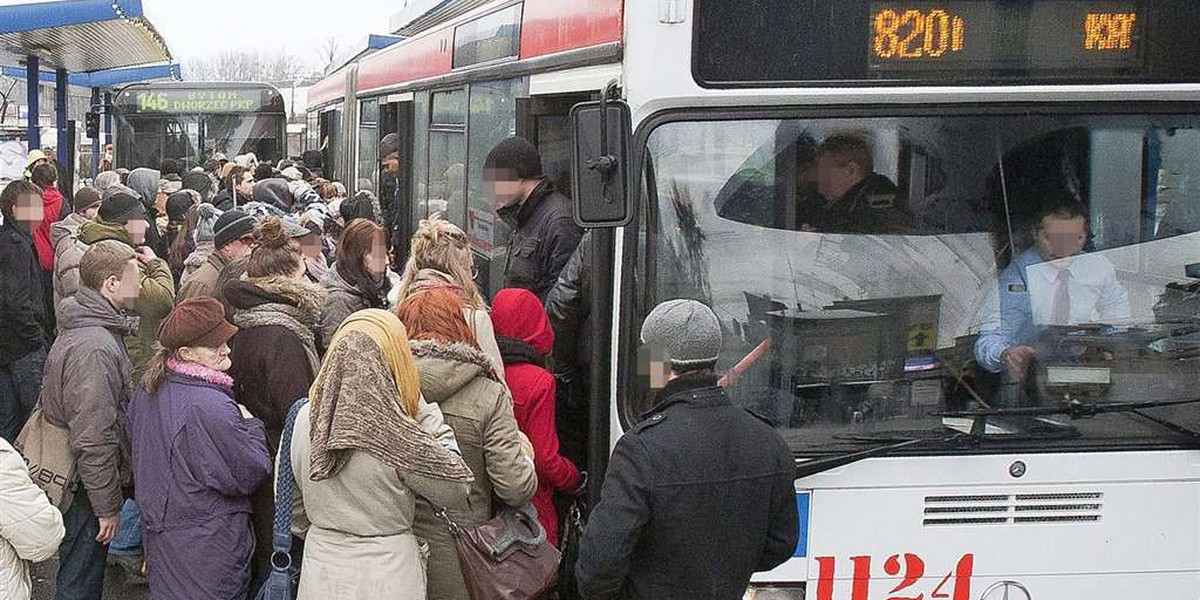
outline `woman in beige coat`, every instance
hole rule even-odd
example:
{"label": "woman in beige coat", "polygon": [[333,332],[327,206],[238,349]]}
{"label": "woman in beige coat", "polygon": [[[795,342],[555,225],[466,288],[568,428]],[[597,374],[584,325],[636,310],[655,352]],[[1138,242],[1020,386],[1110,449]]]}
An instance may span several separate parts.
{"label": "woman in beige coat", "polygon": [[310,401],[297,415],[290,454],[296,482],[292,532],[306,539],[298,599],[303,600],[426,600],[424,561],[428,551],[412,531],[417,496],[448,506],[460,506],[466,499],[473,476],[457,451],[453,436],[436,406],[425,404],[420,397],[419,382],[403,326],[395,316],[382,310],[363,310],[348,318],[335,336],[311,392]]}
{"label": "woman in beige coat", "polygon": [[423,290],[440,289],[450,290],[462,300],[464,319],[469,326],[477,346],[492,362],[493,370],[500,382],[504,381],[503,361],[494,332],[486,301],[474,282],[474,260],[467,235],[458,226],[436,216],[421,221],[411,241],[409,256],[399,283],[398,304],[415,293]]}
{"label": "woman in beige coat", "polygon": [[[411,295],[397,310],[410,333],[412,351],[420,376],[420,388],[425,399],[439,406],[454,433],[466,462],[475,475],[466,508],[446,507],[449,518],[461,527],[486,522],[493,514],[492,496],[516,508],[529,502],[538,487],[531,449],[520,435],[507,388],[497,378],[490,367],[490,360],[478,348],[462,315],[462,302],[449,290],[429,290]],[[428,498],[429,502],[418,501],[414,532],[429,544],[428,595],[429,600],[468,600],[468,594],[453,539],[444,522],[435,515],[436,498]]]}

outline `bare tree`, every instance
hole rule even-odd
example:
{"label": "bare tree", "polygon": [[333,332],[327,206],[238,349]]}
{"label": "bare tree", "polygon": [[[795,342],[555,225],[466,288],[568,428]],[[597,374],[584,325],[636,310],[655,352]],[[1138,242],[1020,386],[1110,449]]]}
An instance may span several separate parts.
{"label": "bare tree", "polygon": [[320,63],[323,73],[327,74],[333,69],[335,62],[340,50],[340,41],[335,37],[328,37],[318,50]]}
{"label": "bare tree", "polygon": [[279,84],[293,82],[305,75],[309,69],[295,56],[282,51],[268,53],[246,50],[227,50],[215,55],[188,61],[183,73],[186,79],[196,81],[259,81]]}

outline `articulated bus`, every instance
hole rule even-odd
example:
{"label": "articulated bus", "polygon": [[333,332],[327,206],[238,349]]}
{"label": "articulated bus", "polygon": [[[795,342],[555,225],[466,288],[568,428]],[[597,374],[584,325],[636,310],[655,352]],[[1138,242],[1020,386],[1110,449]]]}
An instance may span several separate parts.
{"label": "articulated bus", "polygon": [[231,161],[236,155],[254,152],[260,161],[273,163],[286,157],[286,129],[287,115],[283,97],[273,85],[261,83],[166,82],[129,85],[114,96],[115,128],[115,166],[131,169],[141,167],[159,168],[164,158],[182,161],[188,169],[202,164],[216,153],[225,154]]}
{"label": "articulated bus", "polygon": [[[460,224],[472,239],[483,289],[495,294],[502,281],[506,233],[484,196],[481,165],[492,144],[512,134],[526,136],[543,152],[548,175],[575,195],[577,218],[593,230],[592,342],[590,470],[602,475],[608,449],[654,402],[639,359],[638,331],[645,314],[662,300],[687,296],[714,307],[726,336],[719,366],[730,399],[771,420],[796,454],[801,533],[793,560],[756,577],[747,598],[842,600],[1194,599],[1200,591],[1200,298],[1200,110],[1200,5],[1191,0],[749,0],[527,0],[483,3],[342,70],[311,91],[310,131],[336,175],[358,187],[400,185],[395,222],[402,236],[435,211]],[[1049,277],[1040,247],[1068,234],[1040,226],[1045,207],[1075,206],[1082,252],[1049,265],[1074,277]],[[403,138],[403,172],[396,182],[379,181],[375,144],[389,131]],[[1034,349],[1025,369],[1007,365],[986,348],[1000,338]],[[836,198],[867,172],[877,186],[847,210]],[[611,155],[616,171],[596,169],[600,153]],[[1064,320],[1052,322],[1060,302],[1074,298]]]}

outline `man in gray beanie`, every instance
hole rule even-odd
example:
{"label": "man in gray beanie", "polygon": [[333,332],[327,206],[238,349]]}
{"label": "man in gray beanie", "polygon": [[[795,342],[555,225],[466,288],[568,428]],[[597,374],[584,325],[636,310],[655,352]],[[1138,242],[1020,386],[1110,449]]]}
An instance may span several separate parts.
{"label": "man in gray beanie", "polygon": [[741,600],[754,572],[771,570],[793,556],[798,540],[798,517],[794,484],[795,459],[781,436],[767,423],[729,401],[715,373],[722,342],[720,322],[710,308],[694,300],[671,300],[658,305],[644,320],[640,339],[648,353],[651,387],[658,390],[651,410],[617,442],[609,463],[599,503],[594,507],[582,539],[576,573],[580,595],[587,600]]}

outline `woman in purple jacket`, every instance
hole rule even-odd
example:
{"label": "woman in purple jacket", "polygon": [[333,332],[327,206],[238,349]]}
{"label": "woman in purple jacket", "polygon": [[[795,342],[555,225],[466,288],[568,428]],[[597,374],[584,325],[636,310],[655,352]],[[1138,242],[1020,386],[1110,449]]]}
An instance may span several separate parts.
{"label": "woman in purple jacket", "polygon": [[161,347],[148,368],[143,387],[135,393],[129,414],[136,499],[142,510],[145,550],[150,591],[157,600],[246,600],[250,585],[249,563],[254,547],[249,494],[267,478],[271,470],[263,424],[232,400],[232,379],[224,372],[230,367],[228,340],[238,329],[225,321],[223,305],[209,297],[183,300],[161,324],[158,339]]}

